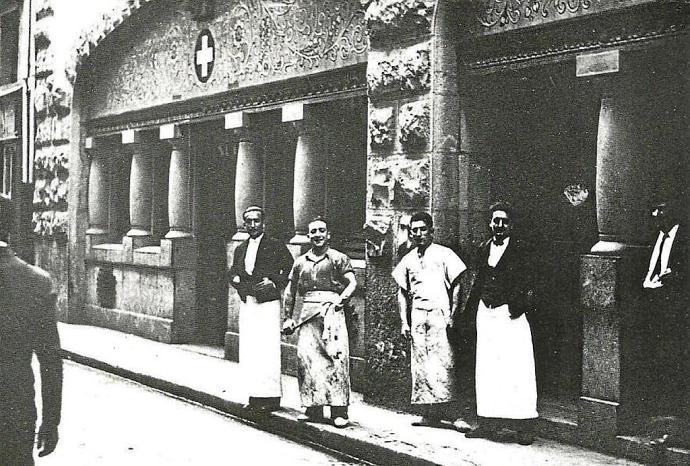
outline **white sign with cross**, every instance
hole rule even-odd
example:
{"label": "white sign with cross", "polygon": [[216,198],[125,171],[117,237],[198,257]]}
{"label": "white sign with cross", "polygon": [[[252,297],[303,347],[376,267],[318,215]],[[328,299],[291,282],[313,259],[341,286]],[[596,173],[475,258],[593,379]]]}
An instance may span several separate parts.
{"label": "white sign with cross", "polygon": [[194,64],[197,77],[201,82],[205,82],[209,79],[212,72],[215,56],[215,50],[213,37],[208,29],[204,29],[199,35],[196,42],[194,57]]}

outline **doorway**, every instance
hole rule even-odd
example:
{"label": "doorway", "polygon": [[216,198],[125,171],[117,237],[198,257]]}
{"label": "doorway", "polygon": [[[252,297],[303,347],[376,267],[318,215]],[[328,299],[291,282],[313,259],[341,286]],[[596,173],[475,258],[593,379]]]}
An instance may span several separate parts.
{"label": "doorway", "polygon": [[581,392],[582,324],[579,302],[580,255],[589,251],[597,239],[595,194],[597,135],[600,93],[590,80],[577,80],[571,67],[564,63],[503,70],[477,77],[468,94],[473,106],[483,113],[481,120],[487,122],[481,130],[489,177],[490,199],[511,201],[516,211],[515,235],[524,239],[533,247],[535,285],[539,308],[531,317],[540,399],[554,401],[563,408],[573,410]]}
{"label": "doorway", "polygon": [[194,192],[195,200],[194,225],[197,248],[197,311],[196,334],[197,343],[222,347],[227,326],[228,312],[228,295],[226,243],[231,235],[231,227],[234,223],[233,152],[230,145],[223,134],[222,124],[213,121],[190,125],[190,143],[195,171],[195,181]]}

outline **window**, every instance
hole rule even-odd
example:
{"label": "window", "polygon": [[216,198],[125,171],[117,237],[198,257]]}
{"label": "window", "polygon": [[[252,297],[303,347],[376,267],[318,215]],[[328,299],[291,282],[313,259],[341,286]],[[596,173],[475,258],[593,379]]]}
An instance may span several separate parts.
{"label": "window", "polygon": [[5,2],[0,4],[0,85],[4,85],[16,82],[17,78],[18,44],[19,30],[19,10],[14,2]]}

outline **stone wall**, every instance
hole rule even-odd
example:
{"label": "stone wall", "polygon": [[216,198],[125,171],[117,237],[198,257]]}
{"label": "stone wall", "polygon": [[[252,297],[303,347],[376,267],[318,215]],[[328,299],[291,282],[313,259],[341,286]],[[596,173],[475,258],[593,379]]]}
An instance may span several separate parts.
{"label": "stone wall", "polygon": [[73,74],[69,70],[73,68],[72,61],[79,35],[101,19],[105,13],[120,10],[129,2],[125,0],[109,0],[94,2],[87,0],[41,0],[34,3],[35,26],[34,30],[36,87],[34,93],[36,126],[34,168],[33,220],[32,225],[35,236],[34,249],[34,262],[48,271],[54,279],[58,292],[59,316],[61,320],[70,320],[68,309],[68,241],[68,210],[70,150],[72,113]]}
{"label": "stone wall", "polygon": [[369,236],[367,244],[367,336],[366,345],[368,385],[364,394],[370,401],[399,407],[408,405],[410,392],[409,345],[400,335],[400,323],[396,296],[397,288],[391,277],[391,270],[400,258],[395,257],[395,238],[400,216],[421,210],[433,213],[439,243],[453,244],[457,231],[457,184],[458,102],[452,30],[442,28],[447,21],[457,22],[457,18],[450,15],[444,2],[424,0],[376,0],[367,3],[366,21],[370,37],[370,48],[367,75],[369,91],[369,128],[367,222]]}

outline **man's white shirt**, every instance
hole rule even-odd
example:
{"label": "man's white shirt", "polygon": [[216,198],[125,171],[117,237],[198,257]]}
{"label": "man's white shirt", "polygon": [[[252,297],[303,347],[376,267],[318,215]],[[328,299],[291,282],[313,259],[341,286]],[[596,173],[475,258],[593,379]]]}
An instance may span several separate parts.
{"label": "man's white shirt", "polygon": [[510,237],[507,238],[505,238],[502,245],[497,245],[492,238],[491,240],[488,260],[488,265],[495,268],[507,248],[509,243]]}
{"label": "man's white shirt", "polygon": [[259,245],[263,236],[263,234],[256,238],[249,238],[247,250],[245,255],[244,264],[245,269],[248,274],[253,274],[255,266],[257,255]]}
{"label": "man's white shirt", "polygon": [[[652,275],[658,261],[660,261],[660,274],[668,273],[668,266],[671,252],[673,245],[679,226],[677,223],[668,231],[668,238],[664,241],[664,233],[660,230],[651,256],[647,275],[642,286],[648,288],[657,288],[662,286],[662,284],[656,276],[656,281]],[[661,246],[663,241],[663,248],[662,250]]]}

